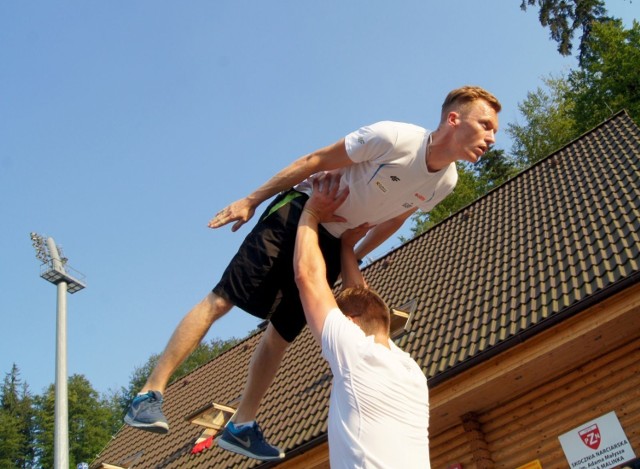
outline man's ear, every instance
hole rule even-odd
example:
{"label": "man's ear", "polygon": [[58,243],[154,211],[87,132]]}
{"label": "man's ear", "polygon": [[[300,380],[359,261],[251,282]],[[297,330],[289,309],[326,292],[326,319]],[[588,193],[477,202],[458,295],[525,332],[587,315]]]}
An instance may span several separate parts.
{"label": "man's ear", "polygon": [[454,111],[450,111],[447,116],[447,125],[454,127],[458,125],[460,119],[460,115],[458,112]]}

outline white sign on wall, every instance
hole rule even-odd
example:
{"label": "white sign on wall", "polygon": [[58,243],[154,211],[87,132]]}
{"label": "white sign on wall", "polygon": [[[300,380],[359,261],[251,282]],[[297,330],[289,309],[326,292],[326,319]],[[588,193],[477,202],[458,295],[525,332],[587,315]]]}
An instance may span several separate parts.
{"label": "white sign on wall", "polygon": [[605,469],[613,467],[635,458],[633,451],[614,411],[588,422],[558,437],[571,469]]}

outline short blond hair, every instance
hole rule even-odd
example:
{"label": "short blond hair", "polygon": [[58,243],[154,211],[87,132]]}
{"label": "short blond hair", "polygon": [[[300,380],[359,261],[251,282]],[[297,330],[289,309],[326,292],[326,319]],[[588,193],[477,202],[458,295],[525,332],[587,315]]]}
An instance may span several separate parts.
{"label": "short blond hair", "polygon": [[441,121],[444,121],[449,112],[456,109],[464,109],[466,105],[477,100],[485,100],[497,113],[501,111],[502,106],[498,99],[493,94],[482,88],[477,86],[464,86],[453,90],[449,93],[442,104]]}

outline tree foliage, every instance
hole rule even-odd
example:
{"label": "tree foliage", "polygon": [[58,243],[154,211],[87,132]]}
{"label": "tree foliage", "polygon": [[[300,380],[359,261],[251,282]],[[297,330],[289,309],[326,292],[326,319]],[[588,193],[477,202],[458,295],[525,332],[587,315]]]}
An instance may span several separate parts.
{"label": "tree foliage", "polygon": [[579,135],[573,116],[573,102],[567,99],[569,85],[566,79],[554,77],[543,78],[546,88],[539,87],[535,91],[527,93],[527,98],[517,106],[524,119],[523,125],[516,122],[507,124],[506,132],[512,139],[511,153],[517,162],[520,168],[524,168],[547,156]]}
{"label": "tree foliage", "polygon": [[586,131],[600,123],[613,113],[625,108],[636,121],[640,121],[640,23],[634,19],[631,28],[625,29],[621,21],[616,19],[594,24],[592,33],[588,39],[588,52],[585,56],[579,69],[570,71],[568,78],[569,89],[566,96],[567,100],[573,103],[572,114],[579,133]]}
{"label": "tree foliage", "polygon": [[544,78],[545,87],[527,94],[527,98],[518,106],[525,122],[508,124],[507,131],[513,140],[512,154],[522,168],[536,162],[605,120],[615,112],[625,108],[636,121],[640,121],[640,39],[640,25],[636,20],[630,29],[625,29],[619,20],[612,20],[594,25],[589,41],[589,52],[578,69],[570,71],[567,78]]}
{"label": "tree foliage", "polygon": [[[15,364],[10,373],[6,373],[0,392],[0,469],[54,467],[55,399],[55,387],[51,384],[41,395],[31,396],[27,384],[22,382],[18,368]],[[68,412],[69,456],[70,468],[81,462],[90,462],[99,454],[122,425],[122,417],[131,399],[144,383],[158,359],[158,355],[152,355],[143,367],[136,369],[127,389],[99,394],[83,375],[74,375],[68,378]],[[175,381],[238,343],[240,339],[232,338],[228,340],[214,339],[207,343],[202,343],[176,372],[171,381]]]}
{"label": "tree foliage", "polygon": [[[115,420],[111,414],[108,403],[103,399],[83,375],[73,375],[68,380],[68,422],[69,444],[69,463],[74,468],[78,463],[92,461],[104,447],[117,428],[113,428]],[[54,457],[55,405],[55,385],[50,385],[44,394],[36,399],[38,433],[36,439],[36,446],[39,464],[43,467],[53,467]]]}
{"label": "tree foliage", "polygon": [[19,419],[3,409],[0,412],[0,469],[7,469],[17,467],[30,467],[20,463],[21,459],[20,455],[22,443],[22,438],[19,431]]}
{"label": "tree foliage", "polygon": [[32,444],[35,428],[33,404],[33,400],[26,383],[21,382],[19,368],[14,364],[10,373],[5,374],[0,396],[0,468],[10,468],[14,467],[27,468],[34,467],[35,461],[35,452]]}
{"label": "tree foliage", "polygon": [[550,36],[558,45],[558,52],[564,56],[572,54],[575,31],[580,29],[581,33],[578,58],[581,64],[588,48],[587,43],[591,34],[592,26],[596,23],[607,19],[605,6],[603,0],[521,0],[521,9],[526,11],[529,6],[537,5],[539,9],[539,21],[543,27],[548,27],[550,31]]}

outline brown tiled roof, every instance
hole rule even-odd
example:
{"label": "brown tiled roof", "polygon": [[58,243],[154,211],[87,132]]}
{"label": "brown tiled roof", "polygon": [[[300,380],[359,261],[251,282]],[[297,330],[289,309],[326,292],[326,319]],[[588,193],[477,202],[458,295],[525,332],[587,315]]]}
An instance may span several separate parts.
{"label": "brown tiled roof", "polygon": [[[421,365],[432,387],[471,366],[625,288],[640,279],[640,130],[623,111],[439,224],[368,266],[364,272],[369,283],[395,308],[415,299],[417,309],[409,332],[397,342]],[[211,401],[226,405],[240,396],[251,355],[260,338],[260,332],[168,387],[164,409],[172,427],[169,435],[159,436],[123,427],[91,467],[98,467],[100,462],[116,464],[139,451],[145,451],[134,467],[195,467],[245,468],[261,466],[260,462],[227,453],[214,446],[195,456],[189,452],[202,430],[183,419]],[[307,329],[290,348],[273,385],[264,400],[258,419],[268,439],[291,454],[326,438],[330,372]]]}

